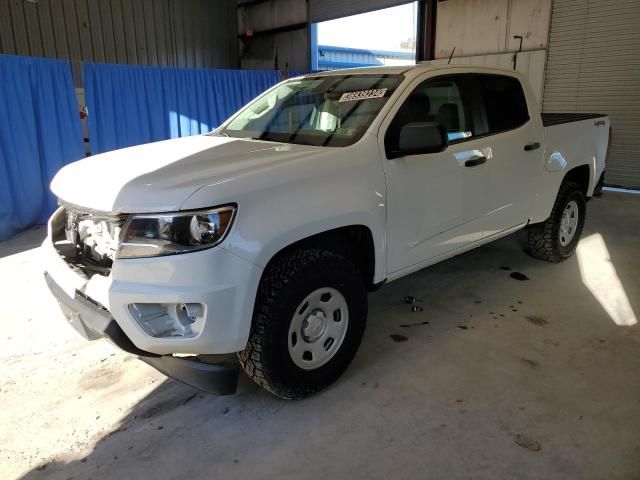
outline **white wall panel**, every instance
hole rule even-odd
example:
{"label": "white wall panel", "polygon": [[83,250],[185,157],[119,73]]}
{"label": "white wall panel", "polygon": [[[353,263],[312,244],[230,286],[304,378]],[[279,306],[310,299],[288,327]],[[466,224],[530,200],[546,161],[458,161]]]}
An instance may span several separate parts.
{"label": "white wall panel", "polygon": [[512,38],[517,35],[523,36],[523,50],[546,48],[547,42],[551,0],[449,0],[438,3],[437,12],[436,41],[436,58],[448,58],[455,45],[455,56],[467,56],[491,54],[513,51],[519,49],[519,40]]}
{"label": "white wall panel", "polygon": [[[517,57],[516,70],[524,75],[528,80],[539,103],[541,104],[543,85],[546,54],[546,50],[543,49],[518,53]],[[452,58],[451,64],[461,64],[478,66],[493,67],[509,70],[513,69],[513,53],[502,53],[500,54],[494,54]],[[439,59],[429,62],[422,62],[420,63],[446,64],[449,59]]]}

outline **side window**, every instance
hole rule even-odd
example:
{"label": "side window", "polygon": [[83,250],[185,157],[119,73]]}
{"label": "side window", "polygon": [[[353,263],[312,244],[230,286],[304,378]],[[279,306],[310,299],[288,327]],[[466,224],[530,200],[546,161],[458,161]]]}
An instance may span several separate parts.
{"label": "side window", "polygon": [[496,75],[478,75],[480,91],[483,98],[488,129],[488,133],[496,133],[517,128],[525,124],[529,119],[528,109],[525,96],[519,80],[513,77]]}
{"label": "side window", "polygon": [[449,142],[454,143],[474,136],[471,116],[465,100],[461,76],[448,76],[428,80],[419,85],[415,89],[405,101],[390,124],[385,137],[385,147],[388,152],[397,148],[400,131],[405,124],[416,122],[435,122],[443,125],[448,133]]}

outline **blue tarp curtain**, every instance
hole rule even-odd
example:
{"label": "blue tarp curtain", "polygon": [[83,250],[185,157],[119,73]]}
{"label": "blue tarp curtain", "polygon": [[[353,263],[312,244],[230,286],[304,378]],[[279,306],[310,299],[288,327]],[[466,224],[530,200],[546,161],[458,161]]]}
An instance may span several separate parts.
{"label": "blue tarp curtain", "polygon": [[55,199],[49,190],[50,181],[57,171],[66,164],[84,157],[84,147],[70,66],[68,61],[5,55],[0,55],[0,241],[31,225],[44,222],[56,206]]}
{"label": "blue tarp curtain", "polygon": [[91,63],[84,63],[83,70],[90,139],[92,153],[99,153],[128,146],[165,139],[204,133],[215,128],[248,101],[280,81],[280,76],[278,71],[220,70],[134,66]]}
{"label": "blue tarp curtain", "polygon": [[[89,129],[92,152],[97,153],[146,142],[207,132],[217,126],[248,101],[280,81],[279,71],[181,69],[86,63],[83,66],[86,102],[89,110]],[[84,158],[84,145],[69,61],[29,57],[0,55],[0,241],[33,224],[44,223],[56,206],[55,199],[49,190],[50,180],[64,164]]]}

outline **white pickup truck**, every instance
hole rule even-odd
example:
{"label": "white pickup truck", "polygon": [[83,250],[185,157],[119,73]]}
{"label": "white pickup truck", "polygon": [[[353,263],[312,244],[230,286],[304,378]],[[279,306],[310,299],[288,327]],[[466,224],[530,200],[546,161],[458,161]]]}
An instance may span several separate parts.
{"label": "white pickup truck", "polygon": [[603,114],[539,114],[539,105],[525,79],[516,72],[474,67],[420,65],[343,70],[303,76],[282,82],[247,105],[212,133],[132,147],[99,155],[65,166],[50,185],[61,205],[49,221],[48,237],[43,245],[47,282],[71,324],[88,339],[104,337],[180,381],[213,393],[234,393],[240,366],[254,381],[281,398],[301,399],[333,383],[349,365],[361,343],[367,316],[367,292],[388,282],[526,227],[531,256],[557,263],[573,254],[585,221],[586,205],[604,174],[610,120]]}

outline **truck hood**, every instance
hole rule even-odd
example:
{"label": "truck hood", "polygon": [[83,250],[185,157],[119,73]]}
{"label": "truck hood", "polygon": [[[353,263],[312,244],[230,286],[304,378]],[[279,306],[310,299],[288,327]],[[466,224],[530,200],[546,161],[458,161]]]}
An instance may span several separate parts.
{"label": "truck hood", "polygon": [[131,147],[90,157],[68,165],[60,170],[51,182],[51,190],[61,200],[88,209],[107,212],[136,213],[174,211],[179,210],[185,201],[200,188],[230,181],[248,171],[260,170],[277,163],[288,162],[321,150],[321,147],[274,143],[247,139],[199,135]]}

